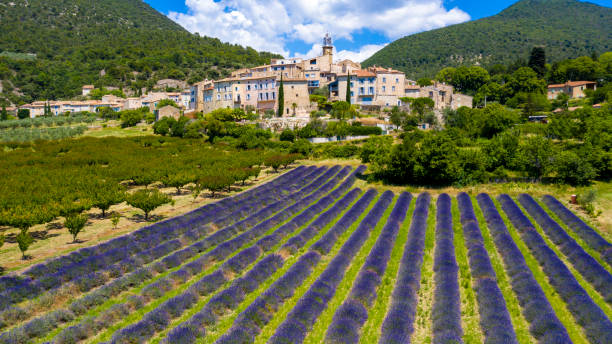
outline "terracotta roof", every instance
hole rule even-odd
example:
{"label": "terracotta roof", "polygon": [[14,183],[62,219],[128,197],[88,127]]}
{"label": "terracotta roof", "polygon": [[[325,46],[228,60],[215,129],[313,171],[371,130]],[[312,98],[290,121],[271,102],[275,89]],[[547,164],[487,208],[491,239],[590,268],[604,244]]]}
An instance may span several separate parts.
{"label": "terracotta roof", "polygon": [[376,74],[367,70],[363,70],[356,70],[351,72],[350,74],[351,76],[362,77],[376,77]]}
{"label": "terracotta roof", "polygon": [[86,89],[93,89],[95,88],[94,85],[85,85],[81,88]]}
{"label": "terracotta roof", "polygon": [[420,90],[421,87],[418,85],[405,85],[405,89],[407,90],[411,89],[409,90]]}
{"label": "terracotta roof", "polygon": [[548,88],[562,88],[567,86],[572,87],[574,87],[586,85],[596,84],[596,82],[590,81],[571,81],[564,84],[554,84],[548,85]]}
{"label": "terracotta roof", "polygon": [[374,66],[367,69],[371,70],[376,73],[399,74],[404,74],[403,72],[391,69],[390,67],[389,69],[382,67]]}

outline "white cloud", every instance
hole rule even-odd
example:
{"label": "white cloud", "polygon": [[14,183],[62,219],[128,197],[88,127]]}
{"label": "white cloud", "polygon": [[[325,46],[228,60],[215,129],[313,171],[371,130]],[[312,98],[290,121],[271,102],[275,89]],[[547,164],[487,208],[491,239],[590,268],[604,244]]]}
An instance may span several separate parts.
{"label": "white cloud", "polygon": [[[469,20],[469,15],[457,8],[447,10],[444,6],[442,0],[392,0],[382,1],[360,0],[228,0],[186,0],[186,5],[189,9],[188,13],[170,12],[168,16],[192,32],[214,37],[233,43],[250,46],[256,49],[270,51],[290,56],[291,52],[287,48],[287,43],[298,40],[308,44],[319,43],[326,32],[330,32],[335,38],[353,39],[353,35],[365,29],[381,33],[391,41],[409,34],[441,27]],[[358,59],[373,53],[381,46],[367,45],[356,51],[342,51],[338,53]],[[312,52],[319,53],[320,49]]]}
{"label": "white cloud", "polygon": [[388,44],[383,44],[379,45],[365,45],[360,47],[359,51],[354,51],[342,50],[336,53],[335,57],[340,60],[348,59],[357,62],[362,62],[373,55],[378,51],[385,47]]}

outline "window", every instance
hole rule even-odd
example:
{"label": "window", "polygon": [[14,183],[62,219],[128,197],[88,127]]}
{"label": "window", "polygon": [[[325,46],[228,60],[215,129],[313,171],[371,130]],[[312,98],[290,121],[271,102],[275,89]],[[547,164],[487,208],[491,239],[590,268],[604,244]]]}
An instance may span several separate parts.
{"label": "window", "polygon": [[247,85],[247,90],[250,91],[251,89],[251,85]]}
{"label": "window", "polygon": [[217,94],[217,100],[220,100],[221,99],[219,94]]}
{"label": "window", "polygon": [[238,87],[235,87],[235,91],[238,91]]}
{"label": "window", "polygon": [[386,77],[383,77],[383,83],[386,83]]}
{"label": "window", "polygon": [[383,93],[386,92],[386,86],[382,86],[382,91]]}
{"label": "window", "polygon": [[256,90],[258,89],[257,84],[254,85],[254,86],[255,91]]}
{"label": "window", "polygon": [[392,86],[392,92],[395,92],[396,91],[396,87],[394,86]]}
{"label": "window", "polygon": [[369,90],[369,94],[374,94],[374,87],[370,87]]}
{"label": "window", "polygon": [[275,99],[275,92],[272,92],[272,99]]}
{"label": "window", "polygon": [[359,94],[364,94],[364,87],[360,87],[360,90]]}
{"label": "window", "polygon": [[355,96],[354,95],[354,92],[352,90],[351,92],[351,97]]}
{"label": "window", "polygon": [[399,83],[399,78],[396,78],[396,83]]}
{"label": "window", "polygon": [[247,94],[246,99],[249,100],[250,100],[250,94]]}
{"label": "window", "polygon": [[312,65],[316,65],[317,63],[316,59],[312,59],[314,60],[310,60],[310,64]]}

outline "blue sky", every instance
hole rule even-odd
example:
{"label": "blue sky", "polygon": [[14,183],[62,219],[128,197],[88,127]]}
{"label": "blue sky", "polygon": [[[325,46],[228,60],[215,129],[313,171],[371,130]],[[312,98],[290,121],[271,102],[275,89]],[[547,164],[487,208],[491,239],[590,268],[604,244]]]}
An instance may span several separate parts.
{"label": "blue sky", "polygon": [[[322,36],[328,31],[333,35],[337,58],[348,58],[358,61],[362,61],[390,42],[407,35],[494,15],[517,1],[508,0],[486,1],[462,0],[387,0],[381,1],[361,0],[155,0],[143,0],[153,7],[177,22],[190,31],[217,38],[227,42],[251,46],[256,49],[279,53],[287,57],[292,56],[305,57],[319,54]],[[591,0],[590,2],[605,6],[612,7],[612,0]]]}

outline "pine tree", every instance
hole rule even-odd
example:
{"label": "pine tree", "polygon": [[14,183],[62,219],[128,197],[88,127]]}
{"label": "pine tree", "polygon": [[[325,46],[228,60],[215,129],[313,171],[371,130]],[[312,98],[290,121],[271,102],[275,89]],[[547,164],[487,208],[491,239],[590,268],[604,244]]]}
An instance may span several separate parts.
{"label": "pine tree", "polygon": [[543,47],[534,47],[531,52],[529,60],[528,65],[531,68],[541,77],[546,73],[546,68],[545,66],[546,62],[546,58],[545,51]]}
{"label": "pine tree", "polygon": [[282,73],[281,76],[280,83],[279,87],[278,98],[279,105],[278,103],[278,110],[277,115],[278,117],[282,117],[284,112],[284,87]]}
{"label": "pine tree", "polygon": [[8,120],[8,113],[5,106],[3,104],[2,109],[0,113],[0,120]]}
{"label": "pine tree", "polygon": [[350,71],[348,72],[347,83],[346,101],[346,102],[350,104],[351,104],[351,78]]}

